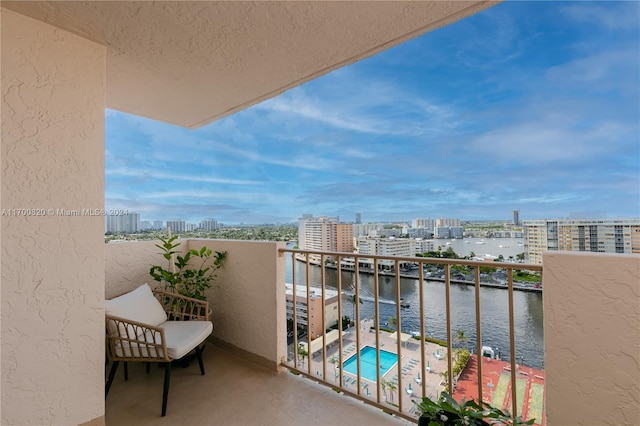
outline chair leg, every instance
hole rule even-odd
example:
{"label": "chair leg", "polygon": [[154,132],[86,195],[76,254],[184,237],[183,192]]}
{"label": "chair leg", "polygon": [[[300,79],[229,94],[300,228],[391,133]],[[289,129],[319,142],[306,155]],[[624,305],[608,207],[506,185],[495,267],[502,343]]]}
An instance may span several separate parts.
{"label": "chair leg", "polygon": [[123,363],[124,373],[124,380],[127,381],[128,381],[128,364],[125,360]]}
{"label": "chair leg", "polygon": [[113,361],[113,364],[110,370],[110,371],[106,385],[105,392],[105,400],[107,396],[114,379],[119,362],[120,361]]}
{"label": "chair leg", "polygon": [[164,384],[163,395],[162,410],[162,414],[163,418],[166,414],[166,411],[168,396],[169,387],[170,383],[170,379],[172,364],[171,362],[167,362],[166,364],[165,362],[165,371]]}
{"label": "chair leg", "polygon": [[150,372],[150,368],[151,364],[152,363],[148,362],[144,364],[146,364],[146,373],[149,374]]}
{"label": "chair leg", "polygon": [[203,348],[202,348],[199,346],[197,346],[196,349],[196,354],[200,369],[201,373],[201,375],[205,375],[204,365],[203,363],[202,354]]}

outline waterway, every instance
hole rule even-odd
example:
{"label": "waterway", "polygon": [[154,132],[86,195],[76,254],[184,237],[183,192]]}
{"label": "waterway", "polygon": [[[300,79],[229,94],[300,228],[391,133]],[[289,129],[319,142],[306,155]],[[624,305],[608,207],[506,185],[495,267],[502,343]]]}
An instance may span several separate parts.
{"label": "waterway", "polygon": [[[515,291],[513,296],[515,333],[516,361],[520,364],[540,369],[544,367],[543,310],[541,293]],[[504,289],[483,287],[480,290],[480,301],[482,344],[499,350],[503,360],[510,360],[508,309],[508,291]],[[452,283],[451,290],[451,326],[454,337],[457,330],[463,330],[469,339],[468,347],[475,347],[476,337],[475,298],[475,287]],[[442,282],[425,281],[423,287],[425,314],[425,335],[446,340],[446,319],[445,286]],[[400,323],[402,330],[408,332],[420,330],[419,297],[419,279],[400,278],[400,297],[410,304],[409,308],[401,308]],[[380,322],[383,326],[391,316],[396,317],[396,296],[395,279],[391,277],[379,277],[379,298]],[[374,293],[374,276],[369,274],[360,274],[359,283],[362,302],[359,306],[361,319],[375,318]],[[478,254],[502,255],[507,258],[522,252],[515,239],[497,239],[480,246],[489,246],[484,250],[470,250]],[[355,292],[355,273],[342,271],[342,291],[351,294]],[[337,270],[325,269],[327,288],[337,289]],[[311,265],[310,276],[312,286],[321,286],[321,268]],[[296,261],[296,284],[304,284],[306,264]],[[354,306],[350,303],[346,302],[342,304],[343,314],[353,318]],[[287,282],[292,282],[291,256],[287,256]],[[503,245],[504,251],[491,252],[493,246]],[[466,244],[460,239],[463,248],[475,243]],[[465,253],[451,247],[459,254]]]}
{"label": "waterway", "polygon": [[507,261],[512,256],[515,260],[518,254],[524,253],[524,240],[520,238],[466,238],[464,239],[448,239],[434,240],[434,249],[440,246],[443,251],[450,247],[460,256],[468,256],[472,253],[478,256],[490,256],[497,257],[501,254]]}

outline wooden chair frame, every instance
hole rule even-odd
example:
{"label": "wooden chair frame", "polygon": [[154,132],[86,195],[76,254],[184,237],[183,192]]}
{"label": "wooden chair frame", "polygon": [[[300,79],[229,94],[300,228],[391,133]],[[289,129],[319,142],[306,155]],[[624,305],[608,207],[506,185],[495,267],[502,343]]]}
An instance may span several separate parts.
{"label": "wooden chair frame", "polygon": [[[147,373],[151,362],[165,363],[165,371],[162,408],[162,416],[166,416],[166,411],[172,363],[174,359],[170,358],[167,352],[167,344],[162,326],[155,326],[110,315],[106,315],[106,339],[107,359],[112,362],[105,389],[105,398],[106,398],[114,379],[120,361],[124,362],[125,380],[128,380],[127,362],[147,362]],[[163,290],[154,290],[153,292],[167,314],[168,320],[173,321],[185,320],[196,321],[208,320],[209,312],[209,305],[207,301],[191,298]],[[205,372],[202,357],[203,344],[194,347],[202,376]]]}

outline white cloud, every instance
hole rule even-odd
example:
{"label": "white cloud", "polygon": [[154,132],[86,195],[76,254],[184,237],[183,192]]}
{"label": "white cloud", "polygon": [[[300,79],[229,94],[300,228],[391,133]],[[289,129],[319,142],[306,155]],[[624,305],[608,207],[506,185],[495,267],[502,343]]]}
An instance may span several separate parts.
{"label": "white cloud", "polygon": [[140,178],[145,179],[150,179],[176,181],[183,181],[209,183],[229,184],[236,185],[258,185],[262,183],[261,181],[224,178],[199,175],[192,175],[173,173],[169,173],[151,170],[139,169],[117,168],[119,169],[107,169],[105,173],[107,177],[123,176]]}
{"label": "white cloud", "polygon": [[559,10],[572,20],[581,23],[586,23],[612,30],[638,30],[640,24],[638,18],[640,14],[640,4],[636,1],[617,1],[613,2],[606,1],[595,3],[576,2],[568,6],[562,8]]}

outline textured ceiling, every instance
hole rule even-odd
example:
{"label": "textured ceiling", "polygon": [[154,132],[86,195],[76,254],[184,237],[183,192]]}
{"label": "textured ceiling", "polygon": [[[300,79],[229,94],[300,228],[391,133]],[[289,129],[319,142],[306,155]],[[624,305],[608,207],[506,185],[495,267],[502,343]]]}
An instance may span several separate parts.
{"label": "textured ceiling", "polygon": [[150,2],[2,1],[3,7],[46,22],[107,46],[107,107],[191,128],[198,127],[233,113],[335,69],[376,53],[401,42],[452,22],[495,4],[484,1],[431,1],[269,2]]}

